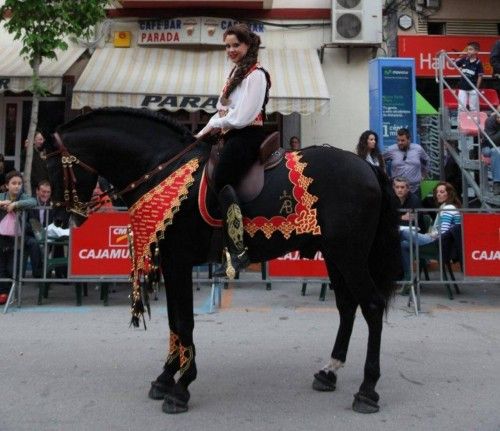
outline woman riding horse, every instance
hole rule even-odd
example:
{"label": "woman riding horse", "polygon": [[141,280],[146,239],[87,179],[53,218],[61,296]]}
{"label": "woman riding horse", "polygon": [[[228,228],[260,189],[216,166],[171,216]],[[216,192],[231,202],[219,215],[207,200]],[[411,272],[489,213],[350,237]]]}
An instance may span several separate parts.
{"label": "woman riding horse", "polygon": [[250,261],[243,240],[243,223],[241,210],[234,188],[257,159],[259,147],[264,138],[263,124],[270,85],[269,74],[258,64],[257,59],[260,42],[260,37],[254,33],[244,24],[235,24],[224,32],[224,41],[228,58],[235,64],[222,91],[217,104],[218,111],[198,134],[197,139],[207,134],[216,135],[218,139],[223,141],[223,147],[214,177],[214,186],[224,218],[224,265],[214,272],[215,276],[231,276],[248,265]]}

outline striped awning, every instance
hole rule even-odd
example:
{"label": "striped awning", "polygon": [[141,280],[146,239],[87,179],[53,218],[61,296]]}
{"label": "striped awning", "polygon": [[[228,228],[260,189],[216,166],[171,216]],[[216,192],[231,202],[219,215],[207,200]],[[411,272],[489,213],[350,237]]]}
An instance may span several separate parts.
{"label": "striped awning", "polygon": [[[0,94],[7,90],[17,93],[29,90],[32,83],[32,70],[28,62],[19,55],[23,45],[16,41],[8,41],[6,37],[0,38]],[[78,46],[70,46],[66,51],[56,50],[57,59],[50,60],[44,59],[40,66],[40,74],[41,80],[46,86],[49,92],[53,94],[62,94],[62,77],[72,65],[76,62],[86,49]]]}
{"label": "striped awning", "polygon": [[[222,50],[206,50],[139,47],[127,48],[106,47],[95,51],[80,78],[74,88],[72,105],[73,109],[115,106],[156,109],[198,111],[214,112],[218,95],[232,66]],[[259,54],[259,62],[271,73],[272,85],[267,112],[310,114],[314,112],[324,113],[329,111],[330,97],[318,56],[313,49],[264,49]]]}

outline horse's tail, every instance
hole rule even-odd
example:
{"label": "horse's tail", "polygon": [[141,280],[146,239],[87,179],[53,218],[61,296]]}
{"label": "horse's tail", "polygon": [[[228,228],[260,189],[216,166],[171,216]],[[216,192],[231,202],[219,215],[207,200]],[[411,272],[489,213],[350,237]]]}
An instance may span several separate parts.
{"label": "horse's tail", "polygon": [[379,168],[374,168],[378,179],[382,194],[379,220],[376,233],[369,257],[369,267],[370,273],[375,283],[377,290],[383,297],[387,306],[394,295],[397,286],[396,282],[402,274],[401,251],[399,232],[398,227],[399,219],[392,193],[391,184],[389,178]]}

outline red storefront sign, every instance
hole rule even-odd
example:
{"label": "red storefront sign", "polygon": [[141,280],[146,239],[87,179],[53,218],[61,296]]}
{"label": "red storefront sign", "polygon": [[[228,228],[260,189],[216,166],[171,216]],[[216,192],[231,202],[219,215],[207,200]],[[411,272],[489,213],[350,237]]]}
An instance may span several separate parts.
{"label": "red storefront sign", "polygon": [[[452,52],[462,53],[465,49],[468,42],[475,41],[479,43],[481,48],[480,52],[489,52],[499,36],[447,36],[433,35],[431,36],[398,36],[398,57],[410,57],[415,59],[416,73],[416,77],[435,77],[436,59],[437,53],[443,49],[449,53]],[[479,56],[483,64],[486,76],[491,76],[492,68],[489,62],[489,55],[483,54]],[[445,76],[459,76],[456,70],[449,66],[445,66]],[[459,56],[450,55],[451,58],[459,58]]]}
{"label": "red storefront sign", "polygon": [[465,213],[463,217],[464,241],[464,273],[468,276],[500,276],[500,214],[481,214]]}
{"label": "red storefront sign", "polygon": [[131,271],[131,263],[126,226],[130,224],[130,218],[127,212],[116,212],[100,212],[92,214],[84,224],[80,227],[72,229],[71,234],[70,261],[70,276],[74,277],[113,276],[129,276]]}
{"label": "red storefront sign", "polygon": [[269,261],[268,270],[269,276],[282,277],[316,277],[327,278],[328,276],[322,253],[318,252],[313,259],[301,259],[298,251],[291,252],[279,258]]}

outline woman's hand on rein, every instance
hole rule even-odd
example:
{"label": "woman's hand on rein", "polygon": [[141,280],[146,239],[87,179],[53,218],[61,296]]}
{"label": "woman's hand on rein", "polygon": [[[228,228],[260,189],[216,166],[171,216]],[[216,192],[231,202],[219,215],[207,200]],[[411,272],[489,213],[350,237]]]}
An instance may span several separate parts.
{"label": "woman's hand on rein", "polygon": [[195,135],[195,139],[196,138],[200,140],[204,140],[202,139],[204,138],[219,134],[221,130],[220,128],[212,128],[206,132],[202,134],[199,133]]}

